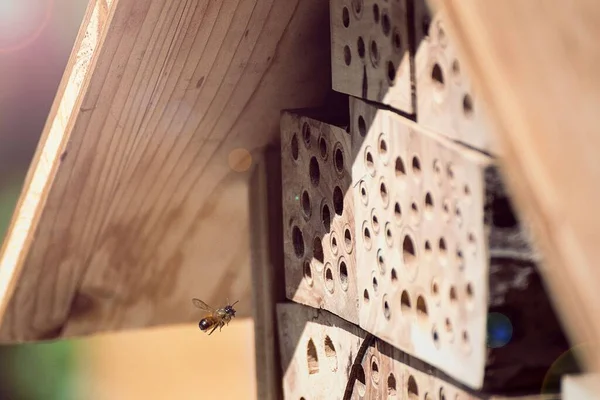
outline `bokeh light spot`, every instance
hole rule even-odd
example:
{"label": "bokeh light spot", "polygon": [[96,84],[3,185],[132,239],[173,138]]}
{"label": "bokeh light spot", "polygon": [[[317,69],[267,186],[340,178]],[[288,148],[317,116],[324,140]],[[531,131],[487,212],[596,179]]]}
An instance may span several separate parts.
{"label": "bokeh light spot", "polygon": [[33,43],[42,33],[48,24],[54,7],[54,0],[0,0],[0,53],[13,52],[26,47]]}
{"label": "bokeh light spot", "polygon": [[513,327],[509,318],[503,314],[494,312],[488,314],[487,323],[487,346],[491,348],[498,348],[503,347],[509,343],[513,334]]}
{"label": "bokeh light spot", "polygon": [[247,171],[251,167],[252,163],[252,157],[249,151],[245,149],[241,148],[237,148],[230,152],[228,159],[229,164],[230,168],[237,172],[242,172]]}

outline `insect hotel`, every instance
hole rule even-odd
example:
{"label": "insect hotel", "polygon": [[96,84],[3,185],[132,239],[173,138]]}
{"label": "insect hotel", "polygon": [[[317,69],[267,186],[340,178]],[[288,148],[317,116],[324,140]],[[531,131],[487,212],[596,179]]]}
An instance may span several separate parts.
{"label": "insect hotel", "polygon": [[[257,399],[315,400],[320,399],[457,400],[480,399],[599,399],[600,274],[594,264],[598,254],[594,233],[600,225],[595,201],[600,200],[598,157],[588,155],[600,146],[596,132],[600,82],[588,66],[599,59],[598,47],[586,38],[598,36],[599,7],[593,2],[446,0],[242,0],[238,1],[92,0],[84,21],[2,249],[0,271],[2,290],[0,337],[4,342],[38,341],[185,322],[217,335],[232,320],[254,318]],[[201,322],[197,307],[210,313]],[[198,341],[212,339],[199,331]]]}

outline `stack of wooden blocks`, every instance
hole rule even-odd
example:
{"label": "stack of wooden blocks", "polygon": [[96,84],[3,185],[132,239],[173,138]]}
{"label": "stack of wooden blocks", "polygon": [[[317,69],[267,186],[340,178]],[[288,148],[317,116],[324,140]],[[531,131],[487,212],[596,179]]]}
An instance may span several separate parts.
{"label": "stack of wooden blocks", "polygon": [[[496,163],[497,150],[482,107],[444,27],[444,15],[432,15],[422,0],[330,0],[333,90],[349,97],[349,122],[336,126],[300,110],[283,112],[281,132],[285,274],[286,297],[293,302],[277,304],[277,319],[285,399],[341,399],[362,341],[370,334],[377,338],[360,360],[351,398],[448,400],[489,398],[517,393],[539,394],[550,366],[569,347],[538,276],[539,256],[532,249],[526,229],[514,215]],[[507,337],[498,339],[489,330],[498,320]]]}

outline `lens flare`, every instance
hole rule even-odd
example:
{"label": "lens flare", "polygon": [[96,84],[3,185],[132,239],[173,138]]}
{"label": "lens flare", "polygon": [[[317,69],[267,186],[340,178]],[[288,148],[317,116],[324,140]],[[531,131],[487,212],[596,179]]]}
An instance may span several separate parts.
{"label": "lens flare", "polygon": [[0,53],[7,53],[17,51],[27,47],[35,41],[41,34],[47,26],[51,16],[54,4],[54,0],[2,0],[0,3]]}
{"label": "lens flare", "polygon": [[494,312],[488,314],[487,325],[487,346],[491,348],[498,348],[506,346],[512,338],[513,330],[512,324],[509,318],[503,314]]}

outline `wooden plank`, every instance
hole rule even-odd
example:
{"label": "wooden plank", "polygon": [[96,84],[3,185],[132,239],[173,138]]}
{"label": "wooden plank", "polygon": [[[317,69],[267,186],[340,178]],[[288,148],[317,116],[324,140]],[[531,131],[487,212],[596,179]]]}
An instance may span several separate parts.
{"label": "wooden plank", "polygon": [[[600,145],[600,136],[596,135],[600,89],[600,82],[595,66],[600,62],[600,50],[595,41],[600,29],[600,5],[594,0],[580,0],[568,2],[534,0],[525,2],[516,0],[493,2],[478,0],[451,1],[435,0],[447,15],[448,32],[459,46],[464,64],[480,94],[489,106],[489,113],[498,131],[496,139],[504,155],[501,162],[518,208],[531,223],[545,259],[544,273],[554,301],[574,342],[597,344],[600,340],[600,290],[600,271],[596,266],[599,255],[596,232],[600,224],[600,213],[595,211],[600,200],[600,161],[595,151]],[[582,355],[588,367],[596,372],[600,371],[600,346],[595,345]]]}
{"label": "wooden plank", "polygon": [[195,0],[104,0],[91,2],[1,253],[0,269],[0,310],[3,315],[0,337],[3,342],[46,339],[197,320],[190,298],[199,297],[215,305],[240,298],[238,317],[250,316],[250,294],[248,181],[252,168],[252,157],[278,133],[280,109],[319,104],[330,84],[328,40],[328,4],[322,1],[256,0],[223,1]]}

